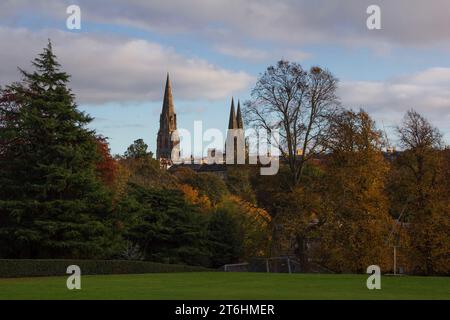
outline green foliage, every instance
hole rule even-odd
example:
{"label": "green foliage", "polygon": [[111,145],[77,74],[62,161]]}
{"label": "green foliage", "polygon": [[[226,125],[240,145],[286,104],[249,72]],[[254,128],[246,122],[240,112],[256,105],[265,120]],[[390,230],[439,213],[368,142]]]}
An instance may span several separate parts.
{"label": "green foliage", "polygon": [[142,261],[110,260],[72,260],[54,259],[50,260],[42,259],[0,259],[0,277],[10,278],[15,277],[50,276],[67,276],[66,270],[68,266],[73,265],[79,266],[83,275],[106,274],[131,274],[154,273],[183,272],[189,272],[210,271],[212,270],[200,267],[172,264],[165,264],[152,262]]}
{"label": "green foliage", "polygon": [[147,151],[148,147],[148,145],[142,140],[144,139],[138,139],[133,142],[133,144],[128,147],[126,152],[124,153],[125,158],[141,158],[148,157],[152,158],[153,157],[153,153]]}
{"label": "green foliage", "polygon": [[153,188],[158,187],[164,186],[168,188],[172,188],[175,187],[175,179],[165,170],[161,170],[159,161],[156,160],[150,157],[142,157],[138,158],[131,158],[121,159],[120,163],[129,173],[128,181],[135,184],[145,187]]}
{"label": "green foliage", "polygon": [[0,92],[1,117],[0,134],[2,145],[0,160],[0,183],[2,190],[0,197],[0,244],[2,257],[99,257],[107,252],[106,247],[111,241],[109,230],[104,222],[110,209],[110,195],[97,179],[96,167],[100,159],[96,144],[94,132],[84,128],[92,120],[89,116],[77,110],[73,95],[67,85],[70,76],[62,71],[49,43],[47,48],[32,62],[36,70],[31,73],[21,70],[23,78],[22,82],[12,84]]}
{"label": "green foliage", "polygon": [[210,242],[211,261],[212,267],[219,267],[225,264],[237,263],[242,254],[243,239],[243,235],[235,216],[230,212],[230,208],[222,207],[213,213],[210,219],[208,227],[208,238]]}
{"label": "green foliage", "polygon": [[208,265],[208,254],[206,242],[206,217],[199,213],[198,209],[185,201],[182,193],[177,190],[145,188],[134,184],[130,184],[127,197],[118,205],[118,210],[122,216],[127,217],[125,237],[138,245],[143,251],[147,260],[158,261],[169,263],[186,263],[192,265]]}
{"label": "green foliage", "polygon": [[288,166],[281,164],[279,171],[276,175],[270,175],[266,176],[258,175],[252,180],[252,185],[255,191],[257,203],[258,205],[268,211],[271,216],[275,218],[279,214],[283,211],[279,209],[281,206],[278,201],[280,194],[282,195],[288,192],[291,188],[291,180],[290,171]]}

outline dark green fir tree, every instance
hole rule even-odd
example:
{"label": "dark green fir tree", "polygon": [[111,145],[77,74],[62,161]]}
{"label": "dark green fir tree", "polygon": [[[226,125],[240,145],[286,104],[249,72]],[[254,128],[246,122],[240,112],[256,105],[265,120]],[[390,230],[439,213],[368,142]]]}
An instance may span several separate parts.
{"label": "dark green fir tree", "polygon": [[95,140],[95,132],[86,128],[92,118],[77,109],[74,96],[68,86],[70,76],[62,70],[56,59],[50,42],[32,63],[35,70],[30,73],[19,68],[23,79],[0,90],[0,258],[77,258],[100,257],[108,253],[107,247],[111,244],[109,228],[106,223],[110,207],[110,196],[99,180],[95,171],[99,158]]}
{"label": "dark green fir tree", "polygon": [[125,235],[130,241],[139,246],[146,260],[157,261],[167,263],[179,263],[183,264],[209,266],[209,255],[206,234],[206,217],[194,206],[186,202],[182,193],[177,190],[147,188],[134,184],[128,184],[128,195],[119,205],[119,210],[128,221],[127,231]]}

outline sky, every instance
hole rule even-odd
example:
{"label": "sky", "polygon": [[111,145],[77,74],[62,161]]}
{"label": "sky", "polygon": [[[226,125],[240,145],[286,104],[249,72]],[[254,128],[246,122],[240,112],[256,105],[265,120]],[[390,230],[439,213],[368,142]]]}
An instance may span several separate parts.
{"label": "sky", "polygon": [[[166,73],[170,72],[178,127],[192,130],[194,121],[203,121],[203,129],[214,128],[226,130],[231,98],[248,100],[259,75],[280,59],[298,62],[306,69],[318,65],[331,71],[339,80],[338,94],[344,107],[356,109],[363,108],[371,114],[380,129],[385,128],[395,145],[394,127],[400,123],[405,112],[412,108],[421,113],[441,130],[448,145],[450,138],[450,1],[446,0],[326,0],[239,0],[162,0],[130,1],[1,0],[0,8],[0,86],[19,80],[18,67],[31,71],[31,61],[51,39],[55,53],[64,70],[71,75],[71,85],[79,108],[95,118],[90,127],[109,139],[112,154],[122,154],[134,140],[141,138],[155,151]],[[369,30],[366,25],[368,6],[374,4],[381,8],[381,30]],[[78,5],[81,11],[81,30],[69,30],[66,25],[68,5]]]}

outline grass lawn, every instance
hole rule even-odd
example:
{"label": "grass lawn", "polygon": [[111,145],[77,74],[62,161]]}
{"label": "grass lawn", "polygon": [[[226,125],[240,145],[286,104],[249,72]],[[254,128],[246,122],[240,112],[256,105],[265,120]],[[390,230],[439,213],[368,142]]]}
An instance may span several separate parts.
{"label": "grass lawn", "polygon": [[367,275],[335,275],[301,274],[233,273],[209,272],[200,272],[198,273],[159,273],[128,275],[114,275],[82,276],[81,283],[82,290],[67,290],[66,285],[66,277],[48,277],[0,279],[0,299],[450,299],[450,277],[436,277],[382,276],[381,283],[381,290],[367,290],[366,285]]}

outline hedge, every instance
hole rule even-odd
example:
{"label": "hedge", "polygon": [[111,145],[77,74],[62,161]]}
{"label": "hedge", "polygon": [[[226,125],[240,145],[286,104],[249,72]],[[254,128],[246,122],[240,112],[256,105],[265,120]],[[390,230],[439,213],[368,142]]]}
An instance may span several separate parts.
{"label": "hedge", "polygon": [[104,274],[128,274],[151,273],[188,272],[211,271],[213,270],[201,267],[182,265],[157,263],[144,261],[116,260],[77,260],[55,259],[0,259],[0,278],[15,277],[48,276],[60,276],[67,275],[66,270],[69,265],[75,265],[79,266],[81,270],[81,274],[87,275]]}

